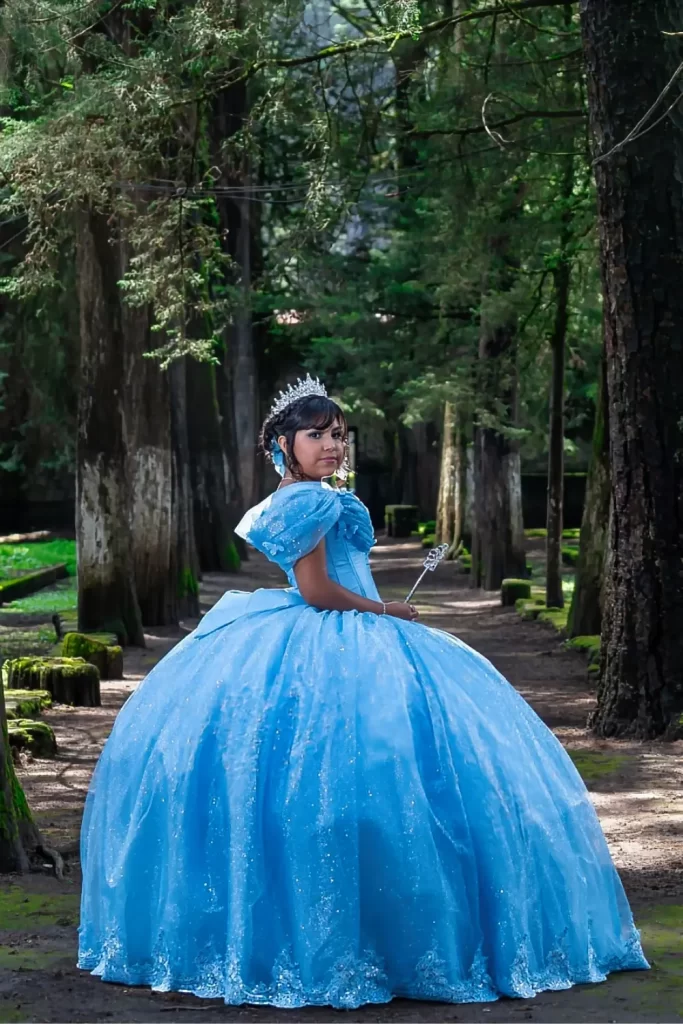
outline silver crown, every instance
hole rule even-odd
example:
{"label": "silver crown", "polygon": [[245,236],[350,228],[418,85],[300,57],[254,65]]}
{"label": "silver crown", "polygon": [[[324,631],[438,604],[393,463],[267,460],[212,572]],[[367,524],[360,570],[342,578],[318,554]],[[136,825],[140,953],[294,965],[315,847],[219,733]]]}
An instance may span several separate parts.
{"label": "silver crown", "polygon": [[268,415],[269,420],[277,416],[286,408],[298,400],[303,398],[312,396],[327,397],[327,391],[325,387],[318,378],[312,379],[309,373],[304,380],[298,379],[295,385],[290,384],[284,392],[280,391],[279,396],[274,402]]}

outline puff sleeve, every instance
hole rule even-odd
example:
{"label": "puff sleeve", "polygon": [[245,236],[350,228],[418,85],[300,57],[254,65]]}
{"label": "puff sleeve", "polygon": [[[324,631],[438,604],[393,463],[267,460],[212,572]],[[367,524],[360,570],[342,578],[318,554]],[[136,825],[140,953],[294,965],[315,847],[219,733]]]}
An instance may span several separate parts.
{"label": "puff sleeve", "polygon": [[297,484],[276,493],[248,512],[236,528],[236,533],[264,554],[287,573],[300,558],[312,551],[338,521],[342,512],[342,504],[339,493],[330,487],[317,486],[313,487]]}

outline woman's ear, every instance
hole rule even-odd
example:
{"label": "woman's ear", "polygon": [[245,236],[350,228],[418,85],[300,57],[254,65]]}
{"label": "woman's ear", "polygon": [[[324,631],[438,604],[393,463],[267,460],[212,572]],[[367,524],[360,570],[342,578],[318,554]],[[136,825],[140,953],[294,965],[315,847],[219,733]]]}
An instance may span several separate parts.
{"label": "woman's ear", "polygon": [[283,452],[286,454],[288,453],[287,439],[283,434],[277,438],[277,442]]}

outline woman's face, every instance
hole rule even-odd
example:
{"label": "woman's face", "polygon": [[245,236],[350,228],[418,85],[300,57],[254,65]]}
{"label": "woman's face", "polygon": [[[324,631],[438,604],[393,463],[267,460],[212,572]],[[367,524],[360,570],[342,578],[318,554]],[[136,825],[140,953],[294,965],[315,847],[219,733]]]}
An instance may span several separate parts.
{"label": "woman's face", "polygon": [[[325,429],[313,427],[297,431],[294,440],[294,456],[305,478],[317,481],[332,475],[341,467],[345,457],[343,429],[336,419]],[[287,452],[287,439],[283,436],[277,439],[281,448]]]}

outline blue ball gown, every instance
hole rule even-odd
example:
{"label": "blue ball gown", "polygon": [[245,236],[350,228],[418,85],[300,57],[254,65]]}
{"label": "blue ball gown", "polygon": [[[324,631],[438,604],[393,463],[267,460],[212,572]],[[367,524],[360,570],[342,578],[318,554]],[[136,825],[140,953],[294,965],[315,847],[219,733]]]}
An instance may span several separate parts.
{"label": "blue ball gown", "polygon": [[290,588],[227,593],[191,633],[160,662],[122,708],[96,769],[86,805],[82,834],[83,886],[78,965],[109,981],[222,998],[227,1004],[323,1005],[346,1008],[403,997],[451,1002],[484,1002],[601,981],[612,971],[647,968],[628,903],[583,782],[557,739],[489,662],[449,633],[370,613],[321,611],[306,604],[296,588],[293,565],[325,537],[329,576],[365,598],[378,598],[367,557],[374,540],[367,509],[355,496],[311,481],[277,491],[245,516],[237,532],[289,574]]}

